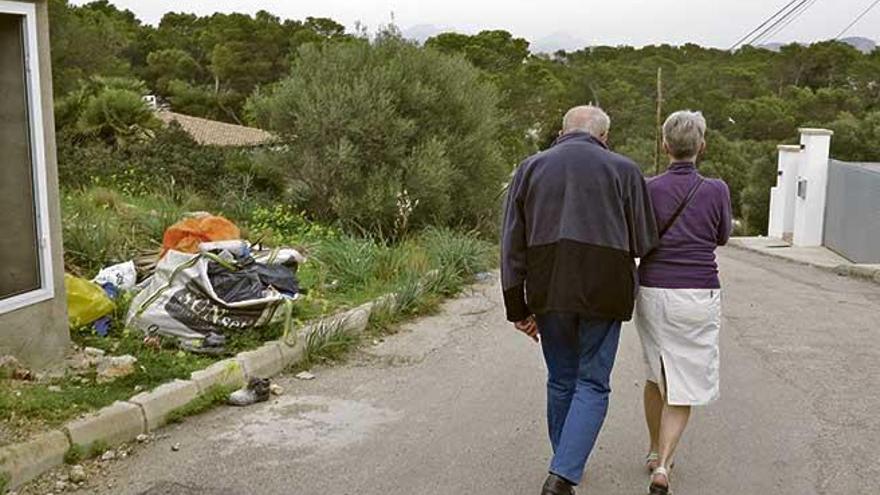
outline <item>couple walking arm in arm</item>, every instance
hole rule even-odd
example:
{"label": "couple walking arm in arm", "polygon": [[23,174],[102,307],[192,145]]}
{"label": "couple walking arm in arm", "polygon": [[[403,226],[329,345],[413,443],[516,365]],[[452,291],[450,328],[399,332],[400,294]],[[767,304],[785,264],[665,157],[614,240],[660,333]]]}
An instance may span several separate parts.
{"label": "couple walking arm in arm", "polygon": [[[677,198],[678,205],[670,216],[666,203],[673,204],[682,186],[655,188],[646,183],[636,163],[607,149],[610,118],[598,107],[587,106],[571,109],[564,118],[562,132],[552,147],[527,159],[517,170],[509,187],[502,238],[502,284],[507,317],[518,329],[541,343],[547,369],[547,421],[553,456],[542,494],[570,494],[581,481],[585,465],[606,416],[610,391],[610,378],[616,355],[622,322],[632,319],[639,292],[639,278],[634,259],[643,258],[643,271],[656,255],[662,262],[658,272],[645,272],[664,285],[667,271],[677,272],[675,256],[665,256],[663,246],[667,239],[688,244],[692,241],[678,231],[685,220],[703,227],[706,222],[690,213],[699,202],[715,204],[704,197],[720,187],[717,183],[693,188],[698,177],[693,163],[687,198]],[[705,122],[699,114],[684,112],[671,116],[670,135],[665,137],[666,149],[677,154],[673,159],[694,159],[704,147]],[[655,452],[656,489],[668,488],[668,466],[661,464],[661,434],[653,432],[654,416],[646,416],[651,436],[651,452]],[[662,402],[672,381],[649,365],[646,400],[651,383],[659,391],[660,414],[666,413]],[[665,364],[664,342],[644,345],[646,362]],[[693,156],[681,156],[685,130],[699,139]],[[726,228],[716,224],[713,237],[711,267],[717,281],[717,270],[714,266],[714,247],[727,239],[717,234]],[[726,216],[729,233],[729,197],[727,211],[712,211],[710,220]],[[684,428],[679,421],[669,421],[676,431]],[[658,200],[663,208],[655,213],[652,204]],[[659,222],[671,220],[675,225],[657,227]],[[702,339],[711,345],[711,332]],[[701,342],[701,352],[706,353],[706,342]],[[711,298],[698,302],[706,307]],[[688,368],[680,374],[695,372]]]}

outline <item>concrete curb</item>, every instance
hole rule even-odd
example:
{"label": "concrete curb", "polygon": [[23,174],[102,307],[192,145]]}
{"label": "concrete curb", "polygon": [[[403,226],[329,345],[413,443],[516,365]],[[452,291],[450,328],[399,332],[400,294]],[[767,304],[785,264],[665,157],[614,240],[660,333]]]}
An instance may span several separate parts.
{"label": "concrete curb", "polygon": [[134,439],[139,435],[146,432],[146,421],[140,406],[129,402],[118,401],[113,404],[85,417],[71,422],[65,425],[64,429],[68,434],[72,446],[78,446],[85,452],[90,451],[95,444],[102,444],[108,447],[126,442]]}
{"label": "concrete curb", "polygon": [[0,448],[0,474],[7,476],[10,487],[16,487],[38,476],[44,472],[62,463],[66,452],[70,447],[69,439],[63,431],[56,430],[37,436],[29,441]]}
{"label": "concrete curb", "polygon": [[162,385],[150,392],[145,392],[132,397],[128,402],[138,405],[142,411],[147,431],[153,431],[166,424],[166,418],[172,411],[186,405],[199,396],[200,390],[197,382],[186,380],[176,380],[176,381]]}
{"label": "concrete curb", "polygon": [[267,343],[255,350],[239,353],[236,358],[240,364],[244,372],[245,377],[249,380],[256,377],[263,378],[274,376],[280,373],[284,369],[282,356],[278,343]]}
{"label": "concrete curb", "polygon": [[727,246],[732,248],[757,254],[767,257],[781,260],[796,264],[813,267],[828,272],[843,276],[862,279],[863,280],[880,284],[880,269],[873,266],[860,265],[856,264],[844,264],[832,266],[826,264],[816,263],[795,259],[770,251],[758,249],[750,246],[735,239],[731,239]]}
{"label": "concrete curb", "polygon": [[[243,386],[251,378],[268,378],[276,376],[290,366],[303,361],[307,356],[307,344],[311,333],[335,329],[355,334],[363,333],[368,325],[370,315],[377,302],[370,302],[353,309],[318,320],[302,328],[292,342],[270,341],[255,350],[240,353],[232,358],[214,363],[206,368],[191,373],[190,380],[177,380],[162,385],[149,392],[141,393],[125,401],[119,401],[96,412],[66,424],[61,431],[49,432],[26,442],[0,448],[0,476],[6,474],[10,479],[10,488],[15,488],[64,463],[64,454],[73,446],[77,446],[87,453],[95,444],[110,447],[135,440],[138,435],[155,430],[166,424],[169,413],[188,404],[215,385]],[[384,303],[395,297],[391,294],[378,299]]]}

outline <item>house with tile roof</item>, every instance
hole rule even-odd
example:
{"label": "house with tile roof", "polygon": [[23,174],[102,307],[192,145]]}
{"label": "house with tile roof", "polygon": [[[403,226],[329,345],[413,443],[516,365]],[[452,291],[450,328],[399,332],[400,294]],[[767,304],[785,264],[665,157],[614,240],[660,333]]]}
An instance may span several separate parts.
{"label": "house with tile roof", "polygon": [[237,147],[244,148],[265,146],[277,142],[277,137],[271,133],[260,129],[176,113],[165,109],[159,109],[155,115],[167,125],[175,122],[199,144],[208,146]]}

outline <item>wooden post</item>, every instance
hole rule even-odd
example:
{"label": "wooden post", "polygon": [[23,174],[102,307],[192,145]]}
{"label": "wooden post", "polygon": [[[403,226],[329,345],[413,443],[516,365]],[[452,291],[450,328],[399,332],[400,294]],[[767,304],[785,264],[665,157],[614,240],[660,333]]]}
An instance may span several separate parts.
{"label": "wooden post", "polygon": [[657,76],[657,91],[656,114],[656,125],[655,152],[654,156],[655,160],[655,175],[660,175],[660,165],[662,150],[662,105],[663,101],[662,74],[662,67],[658,67]]}

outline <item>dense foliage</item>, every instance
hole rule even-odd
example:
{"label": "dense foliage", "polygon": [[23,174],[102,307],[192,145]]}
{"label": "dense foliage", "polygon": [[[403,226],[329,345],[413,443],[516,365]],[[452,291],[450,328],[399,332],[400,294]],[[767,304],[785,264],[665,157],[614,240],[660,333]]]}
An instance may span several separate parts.
{"label": "dense foliage", "polygon": [[[69,143],[86,150],[61,150],[63,177],[80,177],[79,167],[89,167],[89,177],[124,173],[107,155],[131,156],[131,164],[150,160],[140,156],[154,152],[163,161],[174,160],[158,146],[150,148],[144,137],[156,132],[119,78],[138,79],[179,112],[227,121],[257,123],[278,132],[287,142],[283,150],[260,157],[215,158],[217,150],[173,147],[177,163],[205,164],[206,174],[167,164],[158,176],[200,190],[198,179],[237,180],[249,193],[279,198],[313,215],[392,233],[403,226],[442,223],[483,224],[495,199],[496,183],[523,157],[552,143],[562,114],[569,106],[590,102],[603,106],[612,116],[612,147],[636,159],[648,174],[655,173],[655,152],[657,69],[663,69],[664,113],[683,108],[703,110],[711,126],[709,149],[700,166],[705,174],[722,177],[730,184],[737,217],[743,221],[744,232],[757,233],[765,229],[770,185],[775,181],[775,146],[796,141],[798,126],[819,126],[834,129],[833,155],[844,160],[880,161],[880,49],[868,55],[838,42],[783,46],[779,52],[749,47],[732,52],[695,46],[593,47],[550,55],[530,54],[528,42],[505,31],[487,31],[473,35],[444,33],[417,47],[387,33],[369,43],[364,33],[350,33],[331,19],[282,20],[268,13],[195,15],[168,13],[156,27],[142,24],[134,15],[103,0],[76,7],[63,0],[51,0],[53,59],[62,149]],[[94,153],[106,167],[82,162]]]}
{"label": "dense foliage", "polygon": [[402,40],[393,33],[385,33],[372,42],[361,40],[319,48],[312,45],[303,49],[293,65],[290,77],[268,91],[255,94],[247,107],[255,123],[284,137],[290,146],[278,157],[287,163],[287,174],[299,196],[299,204],[322,220],[343,220],[368,230],[383,232],[396,238],[410,227],[462,224],[472,227],[494,223],[498,196],[508,171],[501,158],[496,140],[499,124],[496,93],[492,85],[480,80],[480,72],[461,58],[451,57]]}
{"label": "dense foliage", "polygon": [[264,11],[252,16],[241,14],[217,14],[201,17],[191,14],[167,13],[157,27],[142,24],[130,11],[118,9],[107,0],[98,0],[79,7],[71,5],[68,0],[50,0],[51,29],[56,97],[78,88],[78,82],[95,75],[136,77],[146,81],[154,93],[168,99],[179,112],[235,122],[239,122],[244,101],[258,85],[273,82],[287,74],[291,56],[301,45],[347,38],[344,27],[330,19],[309,18],[304,21],[281,20]]}
{"label": "dense foliage", "polygon": [[[655,173],[657,76],[661,68],[664,90],[663,113],[685,108],[703,111],[710,125],[709,149],[700,166],[705,174],[722,177],[731,185],[736,216],[744,221],[744,232],[759,233],[766,227],[770,188],[776,181],[776,144],[796,141],[799,127],[827,127],[836,131],[832,153],[838,159],[880,161],[880,143],[877,123],[880,119],[880,50],[866,55],[843,43],[826,42],[805,46],[794,44],[783,47],[779,53],[747,46],[733,53],[689,44],[679,47],[664,45],[637,49],[630,47],[592,47],[569,53],[561,52],[551,55],[528,55],[528,43],[504,32],[488,31],[473,36],[442,34],[425,43],[451,53],[460,53],[485,72],[503,91],[503,107],[513,119],[512,128],[520,145],[529,142],[521,136],[534,138],[534,147],[542,147],[551,142],[559,128],[559,116],[570,106],[591,102],[603,106],[612,117],[612,147],[636,159],[648,174]],[[509,63],[514,56],[521,57],[521,64]],[[523,147],[516,147],[512,155],[522,154]]]}

